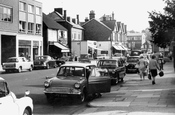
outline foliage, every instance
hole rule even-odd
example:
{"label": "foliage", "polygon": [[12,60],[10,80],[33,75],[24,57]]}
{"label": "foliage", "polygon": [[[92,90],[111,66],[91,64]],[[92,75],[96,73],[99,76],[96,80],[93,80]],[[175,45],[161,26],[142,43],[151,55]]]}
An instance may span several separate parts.
{"label": "foliage", "polygon": [[164,14],[155,11],[149,12],[149,18],[151,18],[151,21],[149,21],[150,26],[149,31],[150,29],[152,39],[150,41],[157,45],[158,46],[162,48],[167,48],[165,47],[170,46],[171,42],[174,38],[175,34],[175,1],[168,0],[164,0],[166,4],[165,8],[164,9]]}

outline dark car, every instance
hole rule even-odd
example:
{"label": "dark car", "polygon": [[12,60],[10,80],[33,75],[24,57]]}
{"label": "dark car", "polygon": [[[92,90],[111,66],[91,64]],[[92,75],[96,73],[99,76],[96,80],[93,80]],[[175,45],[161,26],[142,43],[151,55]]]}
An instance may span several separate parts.
{"label": "dark car", "polygon": [[111,83],[109,75],[103,74],[107,71],[102,72],[103,70],[98,68],[97,69],[95,65],[89,63],[71,62],[61,65],[55,77],[49,78],[51,79],[46,79],[44,86],[45,87],[44,92],[49,103],[51,103],[53,102],[55,98],[72,97],[72,96],[77,97],[81,101],[79,102],[84,102],[90,94],[93,95],[97,95],[95,94],[101,95],[100,93],[110,92],[111,87]]}
{"label": "dark car", "polygon": [[143,51],[142,50],[132,50],[130,56],[141,56],[139,55],[143,53]]}
{"label": "dark car", "polygon": [[117,58],[115,59],[102,59],[98,61],[97,66],[98,67],[103,69],[107,69],[109,71],[111,79],[111,84],[114,85],[118,83],[119,81],[123,82],[123,80],[126,74],[126,70],[123,60],[121,58]]}
{"label": "dark car", "polygon": [[132,72],[136,72],[134,73],[138,72],[138,68],[136,68],[136,65],[139,59],[139,56],[130,56],[128,57],[127,58],[126,71],[126,73]]}
{"label": "dark car", "polygon": [[34,66],[35,70],[37,68],[47,68],[45,69],[53,68],[57,67],[57,64],[55,59],[48,55],[43,55],[45,56],[37,56],[34,61]]}
{"label": "dark car", "polygon": [[85,62],[86,64],[86,62],[90,63],[91,62],[89,58],[89,54],[81,54],[79,60],[79,62]]}

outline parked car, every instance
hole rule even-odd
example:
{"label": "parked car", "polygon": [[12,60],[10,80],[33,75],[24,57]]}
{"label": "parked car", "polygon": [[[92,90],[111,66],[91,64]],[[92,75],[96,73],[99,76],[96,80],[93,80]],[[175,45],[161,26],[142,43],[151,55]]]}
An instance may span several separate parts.
{"label": "parked car", "polygon": [[122,83],[126,74],[126,69],[122,59],[121,58],[117,58],[115,59],[102,59],[98,61],[97,66],[98,67],[103,69],[107,69],[109,71],[111,79],[111,84],[114,85],[118,83],[120,80]]}
{"label": "parked car", "polygon": [[99,54],[101,55],[97,55],[97,59],[109,59],[110,57],[106,54]]}
{"label": "parked car", "polygon": [[0,77],[0,115],[32,115],[33,113],[33,101],[30,97],[26,96],[30,93],[29,92],[25,92],[25,93],[24,97],[18,98],[17,98],[15,94],[9,90],[7,83],[4,79]]}
{"label": "parked car", "polygon": [[89,58],[89,54],[81,54],[79,60],[79,62],[87,63],[91,63],[90,59]]}
{"label": "parked car", "polygon": [[143,53],[143,51],[141,50],[131,50],[131,52],[130,56],[141,56],[139,55]]}
{"label": "parked car", "polygon": [[57,67],[57,64],[55,59],[48,55],[44,55],[42,56],[37,56],[34,61],[34,66],[35,70],[37,68],[47,68],[45,69],[53,68]]}
{"label": "parked car", "polygon": [[9,57],[5,63],[3,63],[3,70],[4,68],[5,72],[16,71],[20,73],[22,70],[27,70],[32,71],[33,70],[33,66],[34,66],[32,61],[27,60],[25,57],[10,57],[10,59]]}
{"label": "parked car", "polygon": [[136,65],[138,61],[140,56],[131,56],[127,57],[126,71],[126,73],[133,72],[137,73],[138,72],[138,68],[136,68]]}
{"label": "parked car", "polygon": [[100,93],[103,93],[110,92],[111,87],[110,78],[110,77],[105,75],[104,73],[102,76],[101,70],[95,67],[97,66],[94,65],[89,63],[71,62],[69,63],[68,63],[61,65],[56,75],[56,76],[46,80],[44,83],[44,88],[45,86],[44,92],[49,103],[53,102],[56,97],[67,97],[71,96],[78,97],[78,99],[81,101],[79,102],[84,102],[90,94],[96,94],[100,95]]}

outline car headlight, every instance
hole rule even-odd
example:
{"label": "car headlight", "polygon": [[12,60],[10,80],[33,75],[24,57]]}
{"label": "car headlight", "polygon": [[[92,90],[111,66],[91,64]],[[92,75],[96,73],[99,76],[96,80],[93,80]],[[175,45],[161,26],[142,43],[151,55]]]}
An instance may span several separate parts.
{"label": "car headlight", "polygon": [[45,88],[48,88],[50,86],[51,82],[47,81],[45,81],[44,84]]}
{"label": "car headlight", "polygon": [[77,90],[78,89],[80,88],[80,83],[75,83],[74,86]]}

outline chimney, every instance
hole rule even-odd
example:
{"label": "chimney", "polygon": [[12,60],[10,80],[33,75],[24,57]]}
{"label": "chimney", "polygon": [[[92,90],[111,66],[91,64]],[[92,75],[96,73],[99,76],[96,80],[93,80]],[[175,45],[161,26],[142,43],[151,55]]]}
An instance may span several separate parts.
{"label": "chimney", "polygon": [[74,18],[72,18],[72,21],[75,25],[76,23],[76,19]]}
{"label": "chimney", "polygon": [[61,8],[54,8],[54,11],[58,12],[59,14],[63,15],[63,9]]}
{"label": "chimney", "polygon": [[67,14],[65,9],[64,12],[64,20],[67,20]]}
{"label": "chimney", "polygon": [[85,22],[89,21],[89,20],[86,16],[85,21]]}
{"label": "chimney", "polygon": [[77,15],[77,24],[79,24],[79,15]]}
{"label": "chimney", "polygon": [[71,22],[71,18],[69,17],[67,17],[67,21],[70,22]]}
{"label": "chimney", "polygon": [[112,20],[114,20],[114,12],[112,12]]}
{"label": "chimney", "polygon": [[95,13],[92,9],[89,14],[89,18],[90,20],[94,18],[95,18]]}

